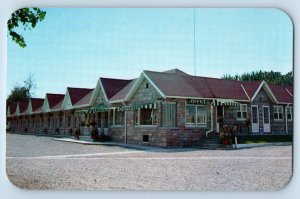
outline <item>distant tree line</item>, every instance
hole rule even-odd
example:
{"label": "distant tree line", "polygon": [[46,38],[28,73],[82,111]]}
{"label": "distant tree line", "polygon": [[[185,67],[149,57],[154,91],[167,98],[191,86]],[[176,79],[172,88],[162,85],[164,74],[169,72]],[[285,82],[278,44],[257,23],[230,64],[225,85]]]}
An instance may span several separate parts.
{"label": "distant tree line", "polygon": [[281,74],[280,72],[268,71],[263,71],[259,70],[261,71],[255,71],[248,73],[244,73],[240,75],[237,74],[235,75],[226,74],[221,77],[223,79],[231,80],[248,81],[259,81],[263,80],[268,83],[272,83],[275,84],[292,86],[293,84],[293,71],[289,72],[285,74]]}

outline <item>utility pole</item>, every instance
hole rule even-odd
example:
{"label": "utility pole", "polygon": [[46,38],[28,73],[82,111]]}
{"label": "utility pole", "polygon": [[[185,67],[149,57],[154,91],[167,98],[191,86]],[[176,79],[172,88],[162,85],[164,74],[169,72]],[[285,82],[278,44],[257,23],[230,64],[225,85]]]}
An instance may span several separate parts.
{"label": "utility pole", "polygon": [[194,18],[193,23],[194,21],[194,75],[196,76],[197,73],[196,68],[196,8],[193,8],[193,12]]}

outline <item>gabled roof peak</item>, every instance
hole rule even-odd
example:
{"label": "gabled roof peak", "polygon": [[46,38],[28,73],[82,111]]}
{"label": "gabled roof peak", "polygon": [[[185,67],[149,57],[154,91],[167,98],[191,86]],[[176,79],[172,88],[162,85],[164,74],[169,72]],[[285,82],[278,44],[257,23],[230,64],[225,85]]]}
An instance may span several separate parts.
{"label": "gabled roof peak", "polygon": [[112,78],[104,77],[100,77],[100,79],[108,80],[117,81],[132,81],[132,79],[126,79]]}
{"label": "gabled roof peak", "polygon": [[188,74],[176,68],[173,69],[165,71],[162,72],[164,73],[172,74],[183,75],[188,75]]}

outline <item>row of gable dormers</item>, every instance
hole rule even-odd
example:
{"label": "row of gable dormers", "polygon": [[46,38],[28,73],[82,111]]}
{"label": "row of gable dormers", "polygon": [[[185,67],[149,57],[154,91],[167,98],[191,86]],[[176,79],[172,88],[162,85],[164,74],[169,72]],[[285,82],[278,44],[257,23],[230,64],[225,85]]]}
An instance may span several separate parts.
{"label": "row of gable dormers", "polygon": [[[185,99],[189,98],[218,99],[227,99],[244,102],[253,102],[253,101],[261,90],[265,91],[272,102],[276,104],[289,104],[293,103],[292,87],[272,84],[268,84],[264,81],[245,82],[245,81],[228,80],[195,76],[189,75],[177,69],[164,72],[143,71],[139,78],[133,81],[126,87],[110,99],[110,103],[116,103],[130,101],[137,91],[142,82],[146,80],[150,84],[154,87],[157,92],[163,99],[170,98],[181,98]],[[122,96],[118,94],[122,92]]]}
{"label": "row of gable dormers", "polygon": [[115,103],[127,102],[131,100],[139,89],[141,84],[146,81],[156,92],[162,99],[171,98],[186,98],[221,99],[227,99],[246,102],[252,102],[261,90],[265,91],[272,102],[276,104],[292,104],[293,100],[293,91],[292,87],[272,84],[268,84],[264,81],[256,81],[250,82],[212,78],[207,77],[193,76],[187,74],[177,69],[173,69],[165,72],[143,71],[138,78],[130,80],[107,78],[100,77],[98,80],[94,89],[84,88],[79,88],[67,87],[65,94],[53,94],[47,93],[45,99],[31,98],[28,103],[20,102],[16,104],[12,104],[8,106],[7,115],[10,116],[39,113],[63,110],[68,110],[96,106],[100,104],[111,106]]}

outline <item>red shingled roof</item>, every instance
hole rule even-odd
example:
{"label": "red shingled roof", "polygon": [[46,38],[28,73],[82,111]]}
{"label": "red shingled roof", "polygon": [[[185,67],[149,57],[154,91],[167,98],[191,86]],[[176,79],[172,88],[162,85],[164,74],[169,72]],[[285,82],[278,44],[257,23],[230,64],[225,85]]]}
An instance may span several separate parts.
{"label": "red shingled roof", "polygon": [[292,91],[292,88],[288,86],[278,85],[272,84],[268,84],[269,87],[278,101],[278,102],[285,103],[293,103],[293,97],[288,93],[287,89]]}
{"label": "red shingled roof", "polygon": [[94,89],[91,90],[91,91],[77,102],[72,106],[76,106],[89,105],[90,101],[91,100]]}
{"label": "red shingled roof", "polygon": [[244,81],[242,82],[241,83],[246,91],[250,99],[253,97],[258,88],[262,82],[263,81],[259,81],[249,82]]}
{"label": "red shingled roof", "polygon": [[210,98],[222,98],[227,99],[248,100],[248,99],[240,84],[242,82],[232,80],[228,80],[213,78],[196,76],[192,76],[181,72],[181,74],[177,68],[174,73],[166,72],[162,72],[144,71],[145,73],[163,93],[167,96],[195,97]]}
{"label": "red shingled roof", "polygon": [[92,91],[94,89],[84,88],[75,88],[67,87],[70,97],[72,105],[76,104],[76,103]]}
{"label": "red shingled roof", "polygon": [[108,78],[102,78],[101,76],[100,80],[103,86],[105,92],[108,99],[110,99],[115,95],[127,85],[133,80],[116,79]]}
{"label": "red shingled roof", "polygon": [[32,112],[37,112],[41,110],[43,105],[44,99],[40,98],[32,98],[30,99],[32,108]]}
{"label": "red shingled roof", "polygon": [[10,106],[9,107],[10,115],[12,115],[16,112],[17,104],[13,103],[12,103],[8,105]]}
{"label": "red shingled roof", "polygon": [[60,103],[61,105],[65,95],[63,94],[57,94],[47,93],[46,96],[47,97],[50,109],[55,108],[53,107],[58,106],[56,105]]}
{"label": "red shingled roof", "polygon": [[232,80],[228,80],[212,78],[207,78],[208,82],[209,85],[215,98],[231,99],[242,100],[248,100],[248,98],[243,89],[241,86],[241,82]]}
{"label": "red shingled roof", "polygon": [[[193,76],[187,74],[177,69],[167,71],[163,72],[145,71],[144,72],[151,80],[161,91],[164,95],[168,96],[181,97],[191,97],[214,98],[230,99],[239,100],[248,100],[247,93],[250,99],[252,98],[262,82],[262,81],[247,82],[245,81],[229,80],[214,78],[207,77]],[[286,103],[292,103],[292,97],[289,93],[293,94],[293,90],[291,86],[285,86],[270,84],[268,84],[270,88],[279,102]]]}
{"label": "red shingled roof", "polygon": [[136,81],[138,79],[135,79],[133,80],[129,83],[122,89],[117,93],[115,93],[117,94],[113,96],[110,100],[120,100],[126,98],[127,95],[130,90]]}
{"label": "red shingled roof", "polygon": [[182,76],[178,74],[160,72],[148,71],[143,71],[162,92],[164,94],[168,96],[180,96],[197,97],[200,95],[199,94]]}
{"label": "red shingled roof", "polygon": [[26,112],[28,108],[28,102],[22,101],[20,101],[19,104],[19,108],[20,114],[22,114],[26,113]]}
{"label": "red shingled roof", "polygon": [[291,95],[293,95],[293,88],[291,86],[287,86],[286,88]]}

